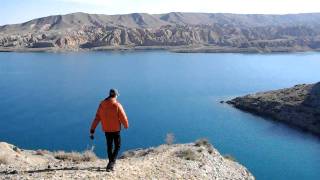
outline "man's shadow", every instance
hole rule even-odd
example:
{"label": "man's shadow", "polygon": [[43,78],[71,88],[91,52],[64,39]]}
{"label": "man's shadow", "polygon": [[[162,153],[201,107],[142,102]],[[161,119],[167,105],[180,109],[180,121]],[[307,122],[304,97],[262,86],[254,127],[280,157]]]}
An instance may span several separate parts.
{"label": "man's shadow", "polygon": [[47,172],[60,171],[81,171],[85,170],[90,171],[103,172],[107,172],[105,167],[89,167],[85,168],[73,167],[65,167],[61,168],[48,168],[35,170],[23,171],[11,170],[13,171],[4,171],[0,172],[0,174],[17,174],[30,173],[28,174],[37,173]]}

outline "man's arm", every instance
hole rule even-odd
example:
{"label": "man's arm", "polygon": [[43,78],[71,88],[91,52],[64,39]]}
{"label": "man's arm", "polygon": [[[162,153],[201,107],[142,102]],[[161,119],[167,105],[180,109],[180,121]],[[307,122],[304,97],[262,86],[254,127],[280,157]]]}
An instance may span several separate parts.
{"label": "man's arm", "polygon": [[118,113],[119,119],[121,123],[124,127],[125,128],[127,129],[129,126],[128,119],[124,110],[121,104],[119,103],[118,102],[118,106],[119,110]]}
{"label": "man's arm", "polygon": [[101,108],[101,104],[100,104],[96,113],[95,119],[93,121],[91,125],[90,132],[90,134],[94,134],[95,130],[95,129],[99,123],[101,119],[99,115],[101,113],[99,113]]}

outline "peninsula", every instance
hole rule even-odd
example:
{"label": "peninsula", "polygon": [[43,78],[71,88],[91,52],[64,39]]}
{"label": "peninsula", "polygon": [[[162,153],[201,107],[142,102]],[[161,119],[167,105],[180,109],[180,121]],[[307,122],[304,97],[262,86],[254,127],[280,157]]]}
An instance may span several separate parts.
{"label": "peninsula", "polygon": [[315,134],[319,136],[320,134],[320,82],[313,84],[302,84],[294,86],[295,87],[271,91],[247,95],[242,97],[238,97],[227,102],[235,107],[245,111],[251,112],[260,115],[285,123],[291,126],[299,128]]}

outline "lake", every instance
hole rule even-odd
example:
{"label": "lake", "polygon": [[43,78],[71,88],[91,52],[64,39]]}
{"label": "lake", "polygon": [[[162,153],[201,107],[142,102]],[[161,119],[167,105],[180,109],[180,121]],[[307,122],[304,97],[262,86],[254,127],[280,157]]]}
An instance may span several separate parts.
{"label": "lake", "polygon": [[[220,104],[219,101],[255,92],[289,87],[301,83],[314,83],[320,80],[320,53],[268,54],[207,54],[203,53],[189,54],[172,53],[163,51],[140,51],[136,52],[98,52],[76,53],[0,53],[0,141],[6,141],[25,149],[73,150],[82,151],[90,147],[89,128],[99,103],[105,98],[110,88],[117,88],[120,92],[119,100],[123,105],[129,118],[130,129],[122,131],[122,151],[159,145],[163,143],[167,133],[174,133],[177,143],[187,143],[203,137],[207,137],[222,154],[230,154],[249,169],[260,180],[305,179],[316,180],[320,179],[320,143],[319,138],[271,121],[240,111],[226,104]],[[95,152],[102,157],[106,156],[104,135],[98,125],[95,141]]]}

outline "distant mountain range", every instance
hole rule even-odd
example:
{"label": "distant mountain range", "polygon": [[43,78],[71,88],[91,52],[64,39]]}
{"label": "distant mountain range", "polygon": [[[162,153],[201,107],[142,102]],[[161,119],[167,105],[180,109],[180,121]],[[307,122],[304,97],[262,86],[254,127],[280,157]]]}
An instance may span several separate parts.
{"label": "distant mountain range", "polygon": [[94,50],[127,49],[169,49],[178,52],[264,52],[299,51],[320,50],[320,13],[277,15],[261,15],[253,14],[247,15],[241,14],[185,13],[173,12],[164,14],[155,14],[137,13],[121,15],[111,15],[76,13],[51,16],[35,19],[24,23],[18,24],[0,26],[0,51],[35,51],[42,50],[65,51]]}

